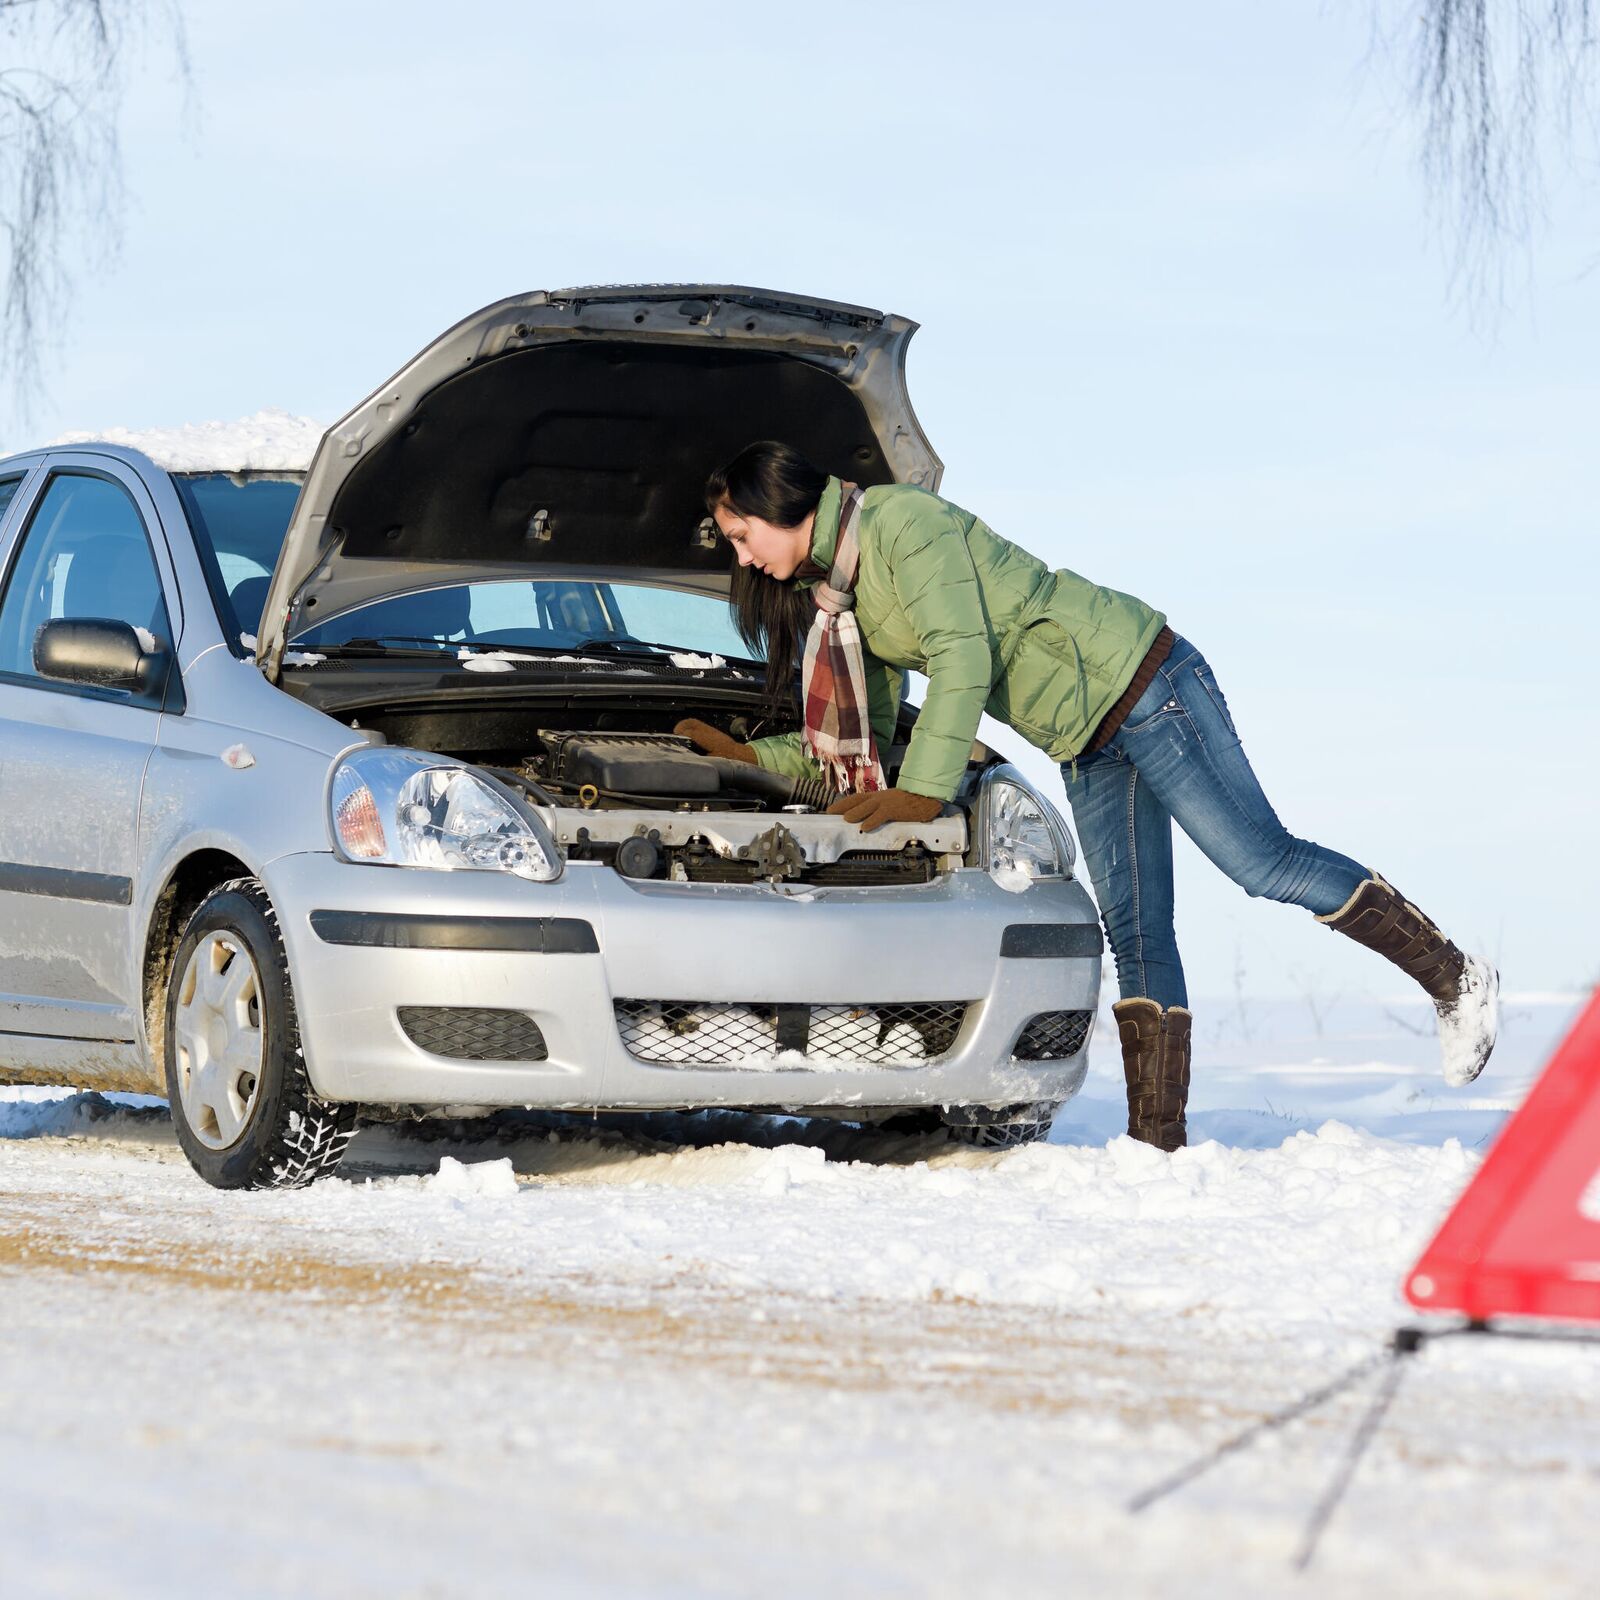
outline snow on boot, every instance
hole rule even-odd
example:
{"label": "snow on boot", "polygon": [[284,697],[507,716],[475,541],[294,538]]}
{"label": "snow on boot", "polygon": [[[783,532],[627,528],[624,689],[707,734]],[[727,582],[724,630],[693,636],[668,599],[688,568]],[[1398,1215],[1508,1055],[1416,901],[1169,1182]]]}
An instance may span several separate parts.
{"label": "snow on boot", "polygon": [[1420,984],[1435,1003],[1444,1077],[1451,1086],[1460,1086],[1478,1077],[1494,1046],[1498,1022],[1498,973],[1480,958],[1465,956],[1430,919],[1379,876],[1364,880],[1343,907],[1316,919],[1390,961]]}
{"label": "snow on boot", "polygon": [[1482,958],[1467,955],[1454,1006],[1438,1006],[1438,1029],[1445,1081],[1453,1087],[1470,1083],[1480,1074],[1494,1046],[1497,1035],[1499,1011],[1499,976],[1497,970]]}
{"label": "snow on boot", "polygon": [[1171,1007],[1164,1011],[1153,999],[1135,998],[1117,1002],[1112,1008],[1118,1027],[1125,1068],[1129,1113],[1128,1136],[1170,1152],[1186,1146],[1186,1104],[1190,1081],[1192,1015],[1185,1007]]}

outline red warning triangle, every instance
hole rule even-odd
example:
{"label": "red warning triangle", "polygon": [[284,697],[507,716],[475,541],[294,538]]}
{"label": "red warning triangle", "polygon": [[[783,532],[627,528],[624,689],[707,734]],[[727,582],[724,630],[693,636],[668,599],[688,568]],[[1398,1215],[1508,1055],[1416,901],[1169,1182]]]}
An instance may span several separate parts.
{"label": "red warning triangle", "polygon": [[1404,1290],[1410,1302],[1422,1310],[1460,1312],[1473,1319],[1514,1316],[1600,1321],[1600,993],[1598,989],[1524,1101],[1503,1129],[1474,1178],[1408,1276]]}

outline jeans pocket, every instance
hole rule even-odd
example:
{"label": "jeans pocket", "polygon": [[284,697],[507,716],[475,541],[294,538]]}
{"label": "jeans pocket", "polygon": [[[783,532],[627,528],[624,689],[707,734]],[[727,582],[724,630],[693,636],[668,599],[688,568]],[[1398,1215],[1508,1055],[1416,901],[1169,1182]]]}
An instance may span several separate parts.
{"label": "jeans pocket", "polygon": [[1216,681],[1213,671],[1208,664],[1203,663],[1195,669],[1195,675],[1219,714],[1230,735],[1237,740],[1238,736],[1225,696]]}

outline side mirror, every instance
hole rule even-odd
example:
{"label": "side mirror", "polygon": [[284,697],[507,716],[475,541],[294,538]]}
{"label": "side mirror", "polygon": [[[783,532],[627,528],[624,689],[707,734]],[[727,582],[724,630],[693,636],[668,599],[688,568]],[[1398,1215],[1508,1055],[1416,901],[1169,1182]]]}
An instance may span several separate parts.
{"label": "side mirror", "polygon": [[96,618],[62,618],[46,622],[36,631],[32,653],[35,670],[47,678],[131,692],[145,699],[158,699],[163,693],[171,667],[171,651],[157,640],[153,649],[145,650],[138,630],[125,622]]}

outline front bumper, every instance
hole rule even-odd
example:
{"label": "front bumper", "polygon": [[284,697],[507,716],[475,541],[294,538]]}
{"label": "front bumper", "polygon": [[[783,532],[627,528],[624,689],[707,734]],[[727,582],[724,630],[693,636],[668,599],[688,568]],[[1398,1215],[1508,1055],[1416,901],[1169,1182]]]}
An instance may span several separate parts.
{"label": "front bumper", "polygon": [[[1078,1091],[1087,1069],[1087,1047],[1065,1061],[1020,1062],[1010,1052],[1024,1026],[1039,1012],[1096,1007],[1100,980],[1099,929],[1092,901],[1078,882],[1039,884],[1017,895],[972,869],[917,887],[825,890],[632,881],[604,866],[573,863],[553,885],[479,872],[448,873],[347,864],[327,853],[281,857],[264,874],[285,938],[308,1072],[318,1093],[332,1100],[376,1104],[632,1109],[679,1107],[873,1107],[1061,1101]],[[616,1026],[615,999],[823,1005],[972,1001],[955,1044],[936,1060],[879,1067],[836,1059],[758,1067],[652,1065],[628,1055]],[[548,1060],[506,1063],[450,1059],[419,1048],[399,1024],[399,1007],[497,1007],[524,1012],[545,1036]],[[496,919],[522,919],[513,949],[462,948],[461,928],[507,926]],[[453,930],[442,944],[406,949],[406,925],[421,915]],[[1068,930],[1079,955],[1063,956],[1045,927]],[[332,942],[365,925],[376,929],[376,942]]]}

